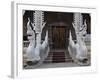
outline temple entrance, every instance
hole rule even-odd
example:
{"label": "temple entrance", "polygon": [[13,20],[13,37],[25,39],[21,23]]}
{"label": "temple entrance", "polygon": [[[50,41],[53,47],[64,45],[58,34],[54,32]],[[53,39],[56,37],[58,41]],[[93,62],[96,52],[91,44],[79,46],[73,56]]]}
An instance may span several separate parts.
{"label": "temple entrance", "polygon": [[49,44],[50,50],[49,54],[47,58],[44,62],[49,63],[50,62],[51,63],[55,63],[68,62],[72,61],[72,60],[69,54],[67,49],[66,48],[66,26],[51,26],[48,28],[49,34],[48,36],[49,40]]}

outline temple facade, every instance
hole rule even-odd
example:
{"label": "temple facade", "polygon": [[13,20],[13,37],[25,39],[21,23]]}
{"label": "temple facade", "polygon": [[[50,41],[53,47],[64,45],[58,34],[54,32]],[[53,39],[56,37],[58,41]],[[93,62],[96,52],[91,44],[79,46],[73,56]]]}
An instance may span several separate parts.
{"label": "temple facade", "polygon": [[[24,47],[28,47],[30,43],[28,38],[27,31],[28,31],[27,26],[28,21],[27,18],[31,19],[30,20],[30,22],[29,27],[33,27],[32,28],[31,32],[32,31],[34,30],[35,39],[35,43],[33,44],[41,46],[39,48],[40,52],[37,54],[42,54],[41,51],[41,49],[46,49],[43,51],[47,52],[47,56],[45,57],[44,61],[41,62],[46,63],[52,63],[73,62],[74,60],[76,58],[73,58],[73,49],[72,49],[68,46],[71,45],[73,47],[75,46],[75,44],[79,43],[79,47],[81,44],[82,48],[83,54],[78,54],[78,58],[80,57],[81,59],[85,58],[83,59],[85,60],[80,60],[80,64],[82,61],[82,64],[89,59],[90,59],[90,38],[91,30],[90,32],[91,23],[90,14],[84,13],[75,13],[59,12],[55,12],[37,11],[25,11],[25,13],[23,15],[23,41]],[[83,49],[85,50],[85,55],[83,50]],[[40,55],[40,61],[42,57]],[[44,46],[45,46],[45,48],[41,48]],[[84,55],[86,56],[82,57],[84,53]],[[90,62],[87,64],[90,65]],[[70,49],[71,51],[69,51],[69,47]],[[77,49],[76,51],[77,52],[78,51],[80,53]],[[78,61],[75,60],[77,63]],[[33,47],[35,48],[37,46]],[[33,35],[32,33],[31,36]],[[74,53],[76,54],[78,53]],[[49,51],[46,51],[47,50]]]}

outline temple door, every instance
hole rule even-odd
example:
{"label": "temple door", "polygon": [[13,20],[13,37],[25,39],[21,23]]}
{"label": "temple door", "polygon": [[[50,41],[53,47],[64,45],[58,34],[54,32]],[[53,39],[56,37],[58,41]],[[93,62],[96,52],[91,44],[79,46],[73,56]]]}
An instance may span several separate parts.
{"label": "temple door", "polygon": [[65,28],[60,26],[61,27],[57,26],[59,27],[53,27],[52,32],[52,36],[53,48],[56,49],[65,49],[65,40],[66,42],[65,37]]}

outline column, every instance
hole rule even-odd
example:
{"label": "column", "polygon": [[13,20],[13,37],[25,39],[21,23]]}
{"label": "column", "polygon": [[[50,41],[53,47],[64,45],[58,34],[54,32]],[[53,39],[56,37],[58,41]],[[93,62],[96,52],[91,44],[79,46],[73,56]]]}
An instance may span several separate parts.
{"label": "column", "polygon": [[36,34],[36,43],[37,45],[41,43],[41,37],[42,27],[44,20],[44,15],[42,11],[34,11],[36,12],[32,15],[34,15],[34,19],[33,20],[35,21],[33,21],[35,25],[34,28],[36,32],[37,36]]}
{"label": "column", "polygon": [[81,26],[82,28],[83,22],[83,18],[81,14],[82,13],[74,13],[74,20],[75,28],[76,32],[79,32],[80,28]]}

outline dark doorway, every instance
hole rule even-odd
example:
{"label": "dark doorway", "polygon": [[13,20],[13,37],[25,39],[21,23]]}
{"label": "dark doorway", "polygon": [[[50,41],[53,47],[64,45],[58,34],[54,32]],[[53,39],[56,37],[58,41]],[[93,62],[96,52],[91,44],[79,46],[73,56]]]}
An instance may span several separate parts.
{"label": "dark doorway", "polygon": [[53,26],[52,29],[51,33],[52,31],[52,44],[53,42],[52,47],[54,49],[65,49],[66,48],[65,45],[66,42],[65,37],[65,27],[59,26]]}

